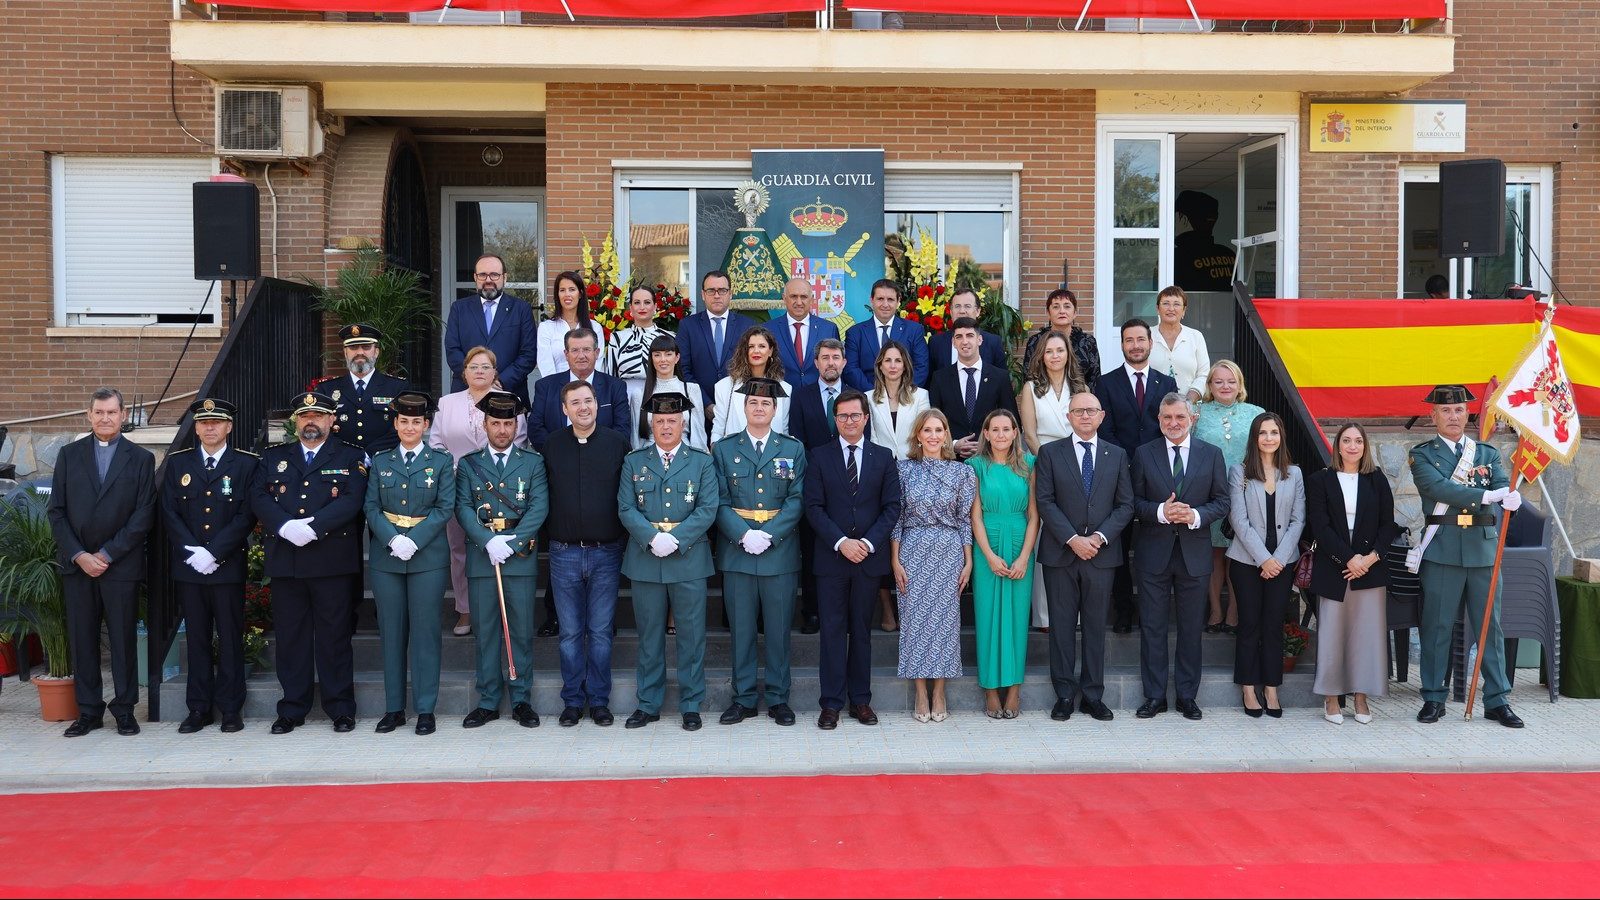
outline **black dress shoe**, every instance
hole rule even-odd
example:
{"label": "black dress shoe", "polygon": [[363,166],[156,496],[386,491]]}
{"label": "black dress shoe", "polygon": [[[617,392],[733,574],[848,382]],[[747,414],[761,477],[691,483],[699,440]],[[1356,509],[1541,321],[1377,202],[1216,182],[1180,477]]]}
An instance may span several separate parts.
{"label": "black dress shoe", "polygon": [[223,714],[221,720],[220,731],[224,733],[236,733],[244,730],[244,722],[239,714],[235,713],[233,714]]}
{"label": "black dress shoe", "polygon": [[1485,718],[1496,721],[1505,727],[1521,729],[1526,725],[1512,710],[1507,703],[1494,708],[1486,710],[1484,714]]}
{"label": "black dress shoe", "polygon": [[553,617],[547,619],[539,629],[537,635],[541,637],[551,637],[559,635],[559,621]]}
{"label": "black dress shoe", "polygon": [[1114,717],[1113,713],[1102,701],[1085,699],[1080,700],[1079,709],[1098,721],[1112,721]]}
{"label": "black dress shoe", "polygon": [[771,718],[780,726],[794,726],[796,719],[795,715],[790,705],[786,704],[779,704],[769,707],[767,715]]}
{"label": "black dress shoe", "polygon": [[523,727],[530,728],[537,728],[540,724],[540,718],[534,709],[527,703],[519,703],[514,705],[511,712],[513,720]]}
{"label": "black dress shoe", "polygon": [[377,724],[375,729],[376,733],[389,733],[406,724],[406,718],[402,710],[401,712],[386,712]]}
{"label": "black dress shoe", "polygon": [[355,724],[355,719],[350,716],[338,716],[333,719],[333,730],[337,733],[348,733],[354,730]]}
{"label": "black dress shoe", "polygon": [[139,734],[140,728],[134,716],[130,714],[113,717],[116,724],[116,730],[119,735],[130,736]]}
{"label": "black dress shoe", "polygon": [[1194,699],[1179,699],[1176,704],[1177,710],[1182,714],[1184,718],[1193,721],[1201,720],[1203,713]]}
{"label": "black dress shoe", "polygon": [[1445,713],[1445,703],[1437,701],[1425,701],[1417,716],[1418,723],[1430,724],[1438,722]]}
{"label": "black dress shoe", "polygon": [[626,729],[637,729],[659,720],[659,714],[655,714],[647,713],[641,709],[636,709],[623,724]]}
{"label": "black dress shoe", "polygon": [[719,723],[725,725],[736,724],[757,715],[757,709],[745,707],[741,704],[735,702],[722,713],[719,719]]}
{"label": "black dress shoe", "polygon": [[83,736],[91,731],[103,728],[103,719],[81,716],[64,730],[64,736],[69,738]]}
{"label": "black dress shoe", "polygon": [[614,716],[607,706],[602,705],[590,708],[590,714],[591,720],[598,726],[604,727],[612,725],[614,721]]}
{"label": "black dress shoe", "polygon": [[437,729],[435,715],[431,713],[419,713],[417,717],[415,728],[415,734],[422,736],[434,734]]}
{"label": "black dress shoe", "polygon": [[212,724],[214,720],[210,712],[203,713],[191,711],[181,724],[178,730],[179,734],[190,734],[195,733]]}
{"label": "black dress shoe", "polygon": [[480,727],[489,722],[499,719],[500,715],[497,709],[480,708],[473,709],[463,720],[462,727],[468,729]]}
{"label": "black dress shoe", "polygon": [[850,716],[858,721],[861,725],[873,726],[878,724],[878,718],[872,709],[869,704],[855,704],[850,706],[849,711]]}
{"label": "black dress shoe", "polygon": [[839,721],[839,710],[831,708],[824,708],[820,711],[817,723],[819,729],[826,730],[832,730],[836,729]]}
{"label": "black dress shoe", "polygon": [[1136,717],[1142,719],[1149,719],[1168,711],[1168,703],[1164,700],[1147,700],[1136,710]]}
{"label": "black dress shoe", "polygon": [[572,727],[578,725],[582,718],[583,714],[583,710],[578,707],[564,707],[558,719],[558,725],[561,727]]}
{"label": "black dress shoe", "polygon": [[1057,721],[1065,721],[1069,720],[1073,712],[1073,708],[1070,700],[1058,699],[1052,708],[1050,715],[1051,719]]}
{"label": "black dress shoe", "polygon": [[801,628],[801,633],[809,635],[818,633],[820,629],[820,622],[818,616],[814,615],[808,615],[803,618]]}
{"label": "black dress shoe", "polygon": [[682,714],[682,726],[683,730],[692,732],[700,730],[702,726],[702,720],[699,712],[686,712]]}
{"label": "black dress shoe", "polygon": [[279,716],[272,725],[270,730],[272,734],[278,735],[290,733],[296,728],[304,725],[304,719],[290,719],[286,717]]}

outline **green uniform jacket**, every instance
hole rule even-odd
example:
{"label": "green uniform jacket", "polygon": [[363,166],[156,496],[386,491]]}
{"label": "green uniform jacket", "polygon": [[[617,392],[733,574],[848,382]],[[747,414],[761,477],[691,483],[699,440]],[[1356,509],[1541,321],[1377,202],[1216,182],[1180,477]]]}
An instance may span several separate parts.
{"label": "green uniform jacket", "polygon": [[[1498,449],[1480,441],[1475,447],[1474,467],[1465,484],[1450,480],[1456,465],[1456,453],[1441,436],[1413,446],[1409,456],[1409,467],[1421,498],[1423,516],[1431,515],[1437,502],[1447,503],[1446,514],[1494,515],[1498,505],[1484,505],[1480,502],[1485,491],[1508,487],[1509,483]],[[1467,567],[1489,567],[1493,565],[1499,536],[1494,525],[1460,526],[1446,522],[1440,526],[1423,554],[1425,560],[1444,564]]]}
{"label": "green uniform jacket", "polygon": [[[721,571],[760,575],[794,574],[801,569],[801,546],[796,529],[804,514],[802,491],[807,452],[799,440],[773,431],[764,442],[762,457],[756,458],[748,433],[741,431],[719,441],[712,450],[719,478],[720,498],[717,523],[723,539],[718,542],[717,559]],[[750,555],[738,542],[751,529],[764,531],[773,538],[773,544],[760,555]],[[763,523],[754,522],[735,513],[734,509],[779,511],[777,516]]]}
{"label": "green uniform jacket", "polygon": [[[681,443],[669,474],[663,470],[660,455],[653,443],[626,456],[618,494],[620,520],[632,539],[627,542],[621,572],[631,579],[660,583],[669,583],[712,576],[714,569],[709,532],[715,521],[719,503],[718,476],[710,454]],[[648,547],[659,531],[654,522],[678,522],[671,532],[678,541],[678,550],[664,558],[657,558]]]}
{"label": "green uniform jacket", "polygon": [[[456,500],[454,462],[449,454],[429,447],[424,442],[409,467],[403,462],[403,452],[399,447],[379,452],[372,457],[364,506],[365,518],[374,539],[368,555],[369,568],[373,571],[404,573],[429,571],[449,565],[449,546],[444,534],[446,523],[454,514]],[[417,544],[417,552],[407,561],[399,560],[388,551],[388,544],[397,535],[406,535]],[[414,527],[397,526],[385,516],[385,512],[425,519]]]}
{"label": "green uniform jacket", "polygon": [[482,520],[493,517],[520,520],[516,526],[501,533],[510,535],[514,555],[500,566],[504,577],[535,576],[537,572],[536,537],[548,513],[548,494],[545,465],[542,456],[532,449],[511,447],[504,472],[498,471],[491,450],[487,447],[462,458],[457,469],[455,514],[466,535],[467,547],[467,573],[469,577],[493,577],[493,567],[484,550],[486,543],[496,535]]}

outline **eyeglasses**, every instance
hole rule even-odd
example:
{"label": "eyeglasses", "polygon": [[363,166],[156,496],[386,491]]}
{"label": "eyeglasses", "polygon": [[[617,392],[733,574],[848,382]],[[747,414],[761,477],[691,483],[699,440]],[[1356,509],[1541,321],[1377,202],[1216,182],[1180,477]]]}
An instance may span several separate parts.
{"label": "eyeglasses", "polygon": [[1102,408],[1076,408],[1068,410],[1070,414],[1078,416],[1090,416],[1102,412]]}
{"label": "eyeglasses", "polygon": [[703,293],[710,295],[724,295],[731,294],[731,289],[726,287],[722,288],[703,288]]}
{"label": "eyeglasses", "polygon": [[475,272],[475,277],[480,280],[495,280],[505,278],[504,273]]}
{"label": "eyeglasses", "polygon": [[494,371],[495,367],[488,364],[473,364],[466,367],[467,371],[480,372],[489,372]]}
{"label": "eyeglasses", "polygon": [[866,414],[860,413],[841,413],[835,413],[835,419],[843,421],[852,422],[864,419]]}

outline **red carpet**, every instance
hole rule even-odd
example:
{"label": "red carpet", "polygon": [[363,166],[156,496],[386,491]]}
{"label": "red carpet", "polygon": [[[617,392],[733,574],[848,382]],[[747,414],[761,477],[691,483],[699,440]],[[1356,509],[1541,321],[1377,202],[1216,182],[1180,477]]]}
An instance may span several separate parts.
{"label": "red carpet", "polygon": [[1214,775],[908,776],[499,783],[451,783],[115,792],[8,796],[0,836],[0,898],[35,896],[711,896],[1210,896],[1335,897],[1406,896],[1579,896],[1600,891],[1600,775],[1218,774]]}

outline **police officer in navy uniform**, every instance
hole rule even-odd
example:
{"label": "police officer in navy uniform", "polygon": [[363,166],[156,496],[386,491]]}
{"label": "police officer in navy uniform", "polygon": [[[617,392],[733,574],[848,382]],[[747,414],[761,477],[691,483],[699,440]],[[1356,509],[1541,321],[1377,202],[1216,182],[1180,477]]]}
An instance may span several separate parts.
{"label": "police officer in navy uniform", "polygon": [[[244,587],[247,575],[247,539],[256,521],[250,501],[260,467],[259,456],[228,445],[237,408],[223,399],[197,399],[189,408],[199,446],[174,452],[165,459],[159,504],[171,544],[173,576],[187,626],[188,685],[187,696],[188,714],[178,731],[188,735],[211,725],[219,713],[223,733],[243,730],[242,707],[245,699],[244,618]],[[218,652],[213,662],[213,625]]]}
{"label": "police officer in navy uniform", "polygon": [[338,733],[350,732],[355,724],[350,596],[353,579],[359,578],[363,503],[367,485],[367,468],[363,451],[331,437],[337,405],[330,395],[311,390],[294,398],[292,419],[299,440],[269,448],[262,456],[262,468],[253,493],[252,508],[263,525],[266,575],[272,580],[277,672],[284,693],[271,733],[284,735],[302,724],[311,707],[313,686],[319,686],[322,705]]}
{"label": "police officer in navy uniform", "polygon": [[351,324],[339,330],[348,373],[322,382],[317,387],[337,403],[334,435],[345,443],[358,447],[370,456],[397,445],[398,439],[391,425],[393,413],[390,403],[403,392],[415,389],[406,381],[386,374],[378,370],[380,331],[368,324]]}

